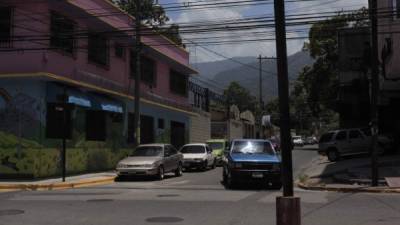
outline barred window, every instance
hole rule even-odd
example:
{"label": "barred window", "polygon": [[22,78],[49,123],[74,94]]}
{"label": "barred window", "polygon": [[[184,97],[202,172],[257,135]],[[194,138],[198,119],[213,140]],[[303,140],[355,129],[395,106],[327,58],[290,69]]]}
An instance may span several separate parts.
{"label": "barred window", "polygon": [[74,53],[74,33],[75,25],[73,21],[65,17],[54,12],[51,13],[50,32],[50,46],[54,48],[60,49],[68,53]]}
{"label": "barred window", "polygon": [[12,28],[12,8],[10,7],[0,7],[0,47],[10,47],[11,42]]}
{"label": "barred window", "polygon": [[187,96],[188,90],[188,76],[185,75],[180,73],[173,70],[170,70],[170,83],[169,81],[170,87],[170,91],[176,94],[184,96]]}
{"label": "barred window", "polygon": [[[149,58],[142,55],[141,58],[141,81],[153,87],[157,86],[156,85],[156,62],[153,60]],[[135,53],[131,51],[131,59],[130,64],[131,72],[131,76],[134,80],[135,77],[136,69],[136,60]]]}
{"label": "barred window", "polygon": [[88,37],[88,57],[89,61],[105,66],[109,66],[109,50],[108,39],[104,36],[95,33],[91,33]]}

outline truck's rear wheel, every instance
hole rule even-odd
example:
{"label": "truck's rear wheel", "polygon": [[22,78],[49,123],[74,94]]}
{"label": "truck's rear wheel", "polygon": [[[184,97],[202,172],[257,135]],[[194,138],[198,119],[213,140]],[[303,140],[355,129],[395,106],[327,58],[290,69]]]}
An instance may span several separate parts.
{"label": "truck's rear wheel", "polygon": [[339,160],[340,156],[339,151],[338,153],[337,149],[329,149],[327,152],[327,156],[329,161],[334,162]]}

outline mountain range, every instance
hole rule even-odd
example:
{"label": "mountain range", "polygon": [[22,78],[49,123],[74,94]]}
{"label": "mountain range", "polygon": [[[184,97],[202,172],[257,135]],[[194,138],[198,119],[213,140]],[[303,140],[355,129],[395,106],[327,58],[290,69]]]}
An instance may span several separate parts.
{"label": "mountain range", "polygon": [[[193,67],[199,71],[199,75],[197,75],[195,79],[201,81],[204,86],[208,86],[212,90],[220,92],[229,85],[232,81],[236,81],[241,85],[246,88],[254,95],[258,97],[259,89],[259,60],[255,57],[236,57],[234,58],[211,62],[192,64]],[[276,59],[262,59],[262,82],[263,100],[266,101],[278,95],[277,71],[276,66]],[[313,65],[314,59],[310,56],[308,51],[300,51],[288,57],[288,63],[289,81],[293,81],[296,80],[303,67],[307,65]]]}

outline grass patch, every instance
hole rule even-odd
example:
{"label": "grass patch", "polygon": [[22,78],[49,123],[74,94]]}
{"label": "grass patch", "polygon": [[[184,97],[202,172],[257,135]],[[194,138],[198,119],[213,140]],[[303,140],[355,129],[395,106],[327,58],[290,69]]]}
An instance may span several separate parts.
{"label": "grass patch", "polygon": [[304,183],[306,183],[308,181],[309,177],[309,176],[305,174],[301,174],[301,176],[300,174],[298,178],[299,182]]}

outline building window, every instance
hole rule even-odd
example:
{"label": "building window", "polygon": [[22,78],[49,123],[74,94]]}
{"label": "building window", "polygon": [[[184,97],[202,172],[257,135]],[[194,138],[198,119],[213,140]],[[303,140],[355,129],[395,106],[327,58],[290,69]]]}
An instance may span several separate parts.
{"label": "building window", "polygon": [[125,53],[124,48],[122,45],[123,44],[117,43],[116,43],[114,47],[115,52],[115,56],[119,58],[123,58],[125,57]]}
{"label": "building window", "polygon": [[[157,86],[156,85],[156,62],[153,60],[149,58],[142,55],[141,58],[141,81],[153,87]],[[131,69],[131,76],[134,80],[135,77],[136,69],[136,59],[135,54],[132,50],[131,55],[130,67]]]}
{"label": "building window", "polygon": [[164,119],[160,119],[162,118],[158,119],[158,129],[164,129],[165,127]]}
{"label": "building window", "polygon": [[175,71],[171,70],[170,73],[170,88],[171,92],[184,96],[187,96],[188,90],[187,86],[188,80],[188,76],[185,75]]}
{"label": "building window", "polygon": [[4,48],[5,47],[9,47],[11,46],[12,26],[12,9],[9,7],[0,7],[0,47]]}
{"label": "building window", "polygon": [[400,18],[400,0],[392,0],[393,17],[395,19]]}
{"label": "building window", "polygon": [[90,62],[93,62],[100,65],[107,66],[108,66],[109,62],[109,49],[108,42],[107,38],[101,35],[93,33],[90,33],[88,37],[88,58]]}
{"label": "building window", "polygon": [[105,141],[106,139],[106,112],[102,111],[87,110],[86,113],[86,140],[91,141]]}
{"label": "building window", "polygon": [[75,26],[73,21],[63,16],[53,12],[51,13],[50,32],[50,46],[54,48],[60,49],[68,53],[73,53],[74,51],[74,28]]}

